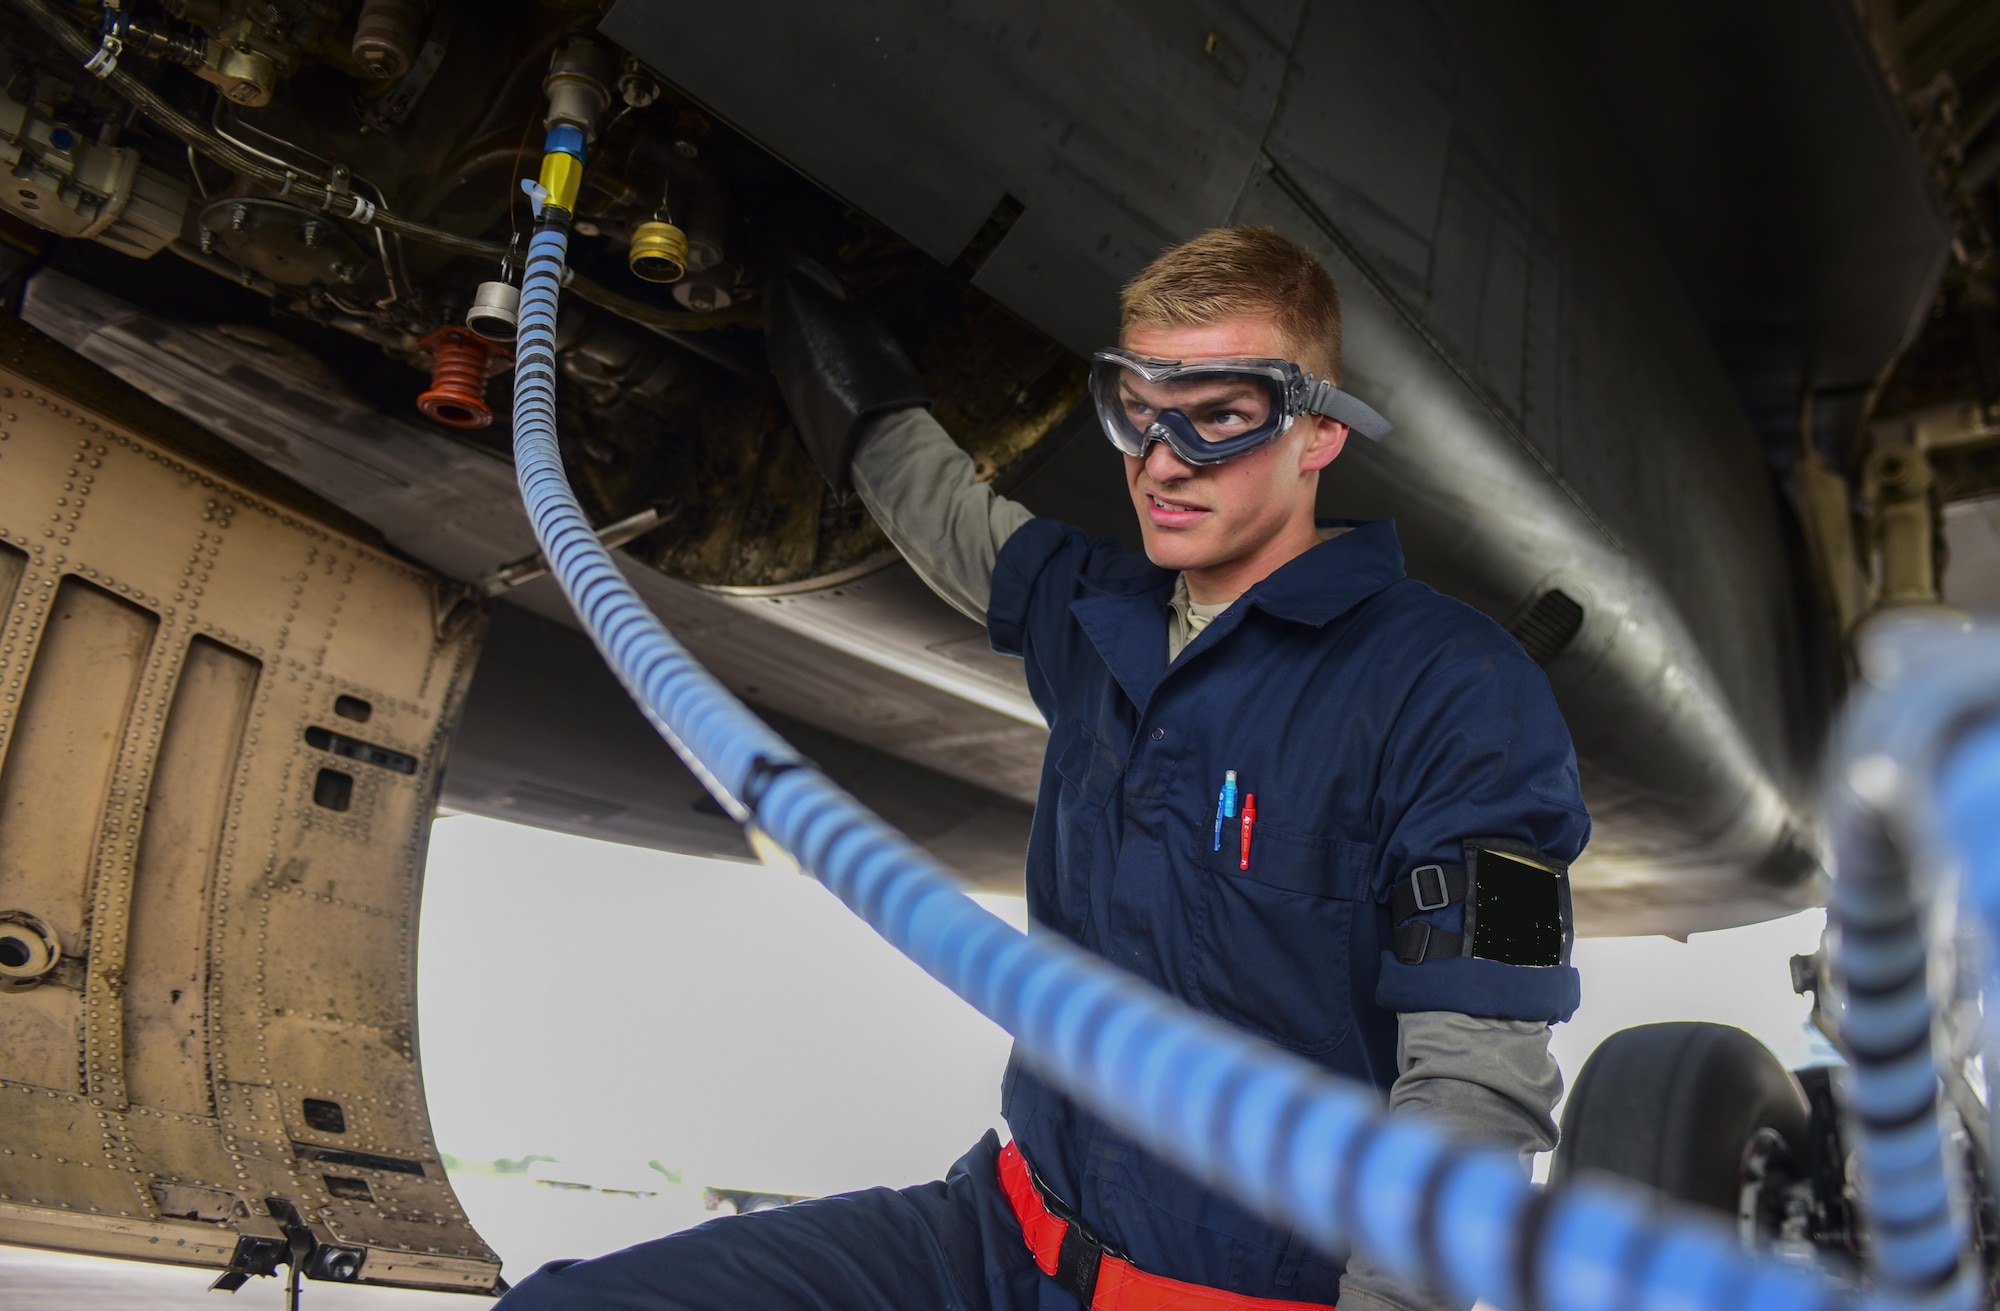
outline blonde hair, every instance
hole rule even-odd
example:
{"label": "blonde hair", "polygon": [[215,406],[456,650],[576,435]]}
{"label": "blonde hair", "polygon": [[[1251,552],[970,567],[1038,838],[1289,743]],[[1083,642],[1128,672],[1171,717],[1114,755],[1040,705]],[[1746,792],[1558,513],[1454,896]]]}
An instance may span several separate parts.
{"label": "blonde hair", "polygon": [[1121,296],[1121,333],[1135,326],[1205,326],[1243,316],[1268,316],[1298,363],[1319,377],[1337,384],[1340,380],[1341,317],[1338,293],[1332,278],[1314,253],[1268,226],[1238,226],[1211,229],[1160,254],[1126,285]]}

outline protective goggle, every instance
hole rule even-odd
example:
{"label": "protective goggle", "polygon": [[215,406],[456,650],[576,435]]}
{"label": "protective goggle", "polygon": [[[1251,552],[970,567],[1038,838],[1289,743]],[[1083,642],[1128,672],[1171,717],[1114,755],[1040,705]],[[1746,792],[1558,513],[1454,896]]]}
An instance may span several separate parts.
{"label": "protective goggle", "polygon": [[1215,465],[1267,444],[1283,434],[1298,416],[1310,413],[1334,419],[1371,440],[1380,440],[1392,426],[1371,407],[1286,360],[1271,358],[1223,358],[1183,361],[1153,359],[1115,348],[1096,351],[1091,362],[1091,390],[1100,420],[1111,442],[1124,454],[1141,459],[1154,441],[1164,441],[1181,460],[1192,465]]}

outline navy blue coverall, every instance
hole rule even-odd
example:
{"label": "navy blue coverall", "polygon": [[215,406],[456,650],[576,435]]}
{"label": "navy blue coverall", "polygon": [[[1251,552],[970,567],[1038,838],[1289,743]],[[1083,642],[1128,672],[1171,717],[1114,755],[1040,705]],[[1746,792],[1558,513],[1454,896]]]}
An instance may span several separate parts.
{"label": "navy blue coverall", "polygon": [[[1111,542],[1038,518],[1011,535],[997,557],[987,621],[995,650],[1024,658],[1030,691],[1052,727],[1028,853],[1027,896],[1036,931],[1057,931],[1178,998],[1350,1077],[1388,1088],[1396,1076],[1397,1013],[1440,1010],[1515,1020],[1566,1020],[1579,1001],[1574,969],[1521,967],[1465,956],[1404,965],[1390,950],[1389,889],[1418,865],[1461,863],[1464,839],[1503,839],[1569,863],[1590,833],[1568,734],[1542,672],[1490,618],[1407,577],[1392,523],[1360,524],[1283,565],[1210,623],[1169,666],[1164,636],[1175,576]],[[545,1266],[507,1298],[506,1311],[741,1307],[853,1311],[1075,1311],[1076,1301],[1037,1270],[995,1179],[996,1138],[989,1133],[942,1181],[904,1190],[877,1189],[714,1222],[592,1261]],[[1157,1160],[1016,1062],[1004,1080],[1003,1114],[1029,1163],[1102,1240],[1146,1271],[1253,1296],[1334,1303],[1341,1266]],[[1242,870],[1235,823],[1215,850],[1216,798],[1228,769],[1257,804],[1249,870]],[[1457,905],[1434,914],[1441,927],[1459,928]]]}

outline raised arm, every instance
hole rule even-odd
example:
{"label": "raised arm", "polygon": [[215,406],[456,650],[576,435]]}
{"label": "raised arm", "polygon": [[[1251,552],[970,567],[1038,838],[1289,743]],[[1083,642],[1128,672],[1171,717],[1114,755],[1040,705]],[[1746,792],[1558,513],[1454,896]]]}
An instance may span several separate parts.
{"label": "raised arm", "polygon": [[866,507],[919,576],[946,601],[981,624],[986,620],[994,565],[1000,546],[1033,515],[1021,505],[998,495],[975,478],[973,461],[950,438],[926,409],[908,408],[867,422],[850,469],[853,485]]}

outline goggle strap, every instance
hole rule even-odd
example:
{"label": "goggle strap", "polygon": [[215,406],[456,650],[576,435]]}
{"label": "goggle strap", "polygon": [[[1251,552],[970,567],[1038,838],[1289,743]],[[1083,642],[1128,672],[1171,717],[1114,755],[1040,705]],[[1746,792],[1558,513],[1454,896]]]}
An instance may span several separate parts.
{"label": "goggle strap", "polygon": [[1331,383],[1317,378],[1309,373],[1304,373],[1303,378],[1305,389],[1303,409],[1307,412],[1318,414],[1325,414],[1330,395],[1338,391]]}
{"label": "goggle strap", "polygon": [[1347,424],[1354,431],[1367,438],[1378,441],[1389,433],[1391,425],[1373,408],[1327,381],[1307,373],[1303,375],[1304,391],[1303,410]]}

